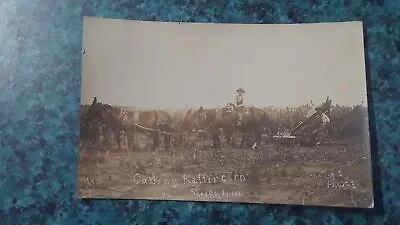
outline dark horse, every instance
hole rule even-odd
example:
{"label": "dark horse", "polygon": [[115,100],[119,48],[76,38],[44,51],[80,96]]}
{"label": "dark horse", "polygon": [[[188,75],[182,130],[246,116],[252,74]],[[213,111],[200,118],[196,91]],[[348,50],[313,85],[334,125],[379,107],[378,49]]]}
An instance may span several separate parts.
{"label": "dark horse", "polygon": [[221,143],[219,137],[220,129],[223,129],[227,140],[229,145],[235,145],[234,136],[235,132],[239,130],[244,134],[242,138],[241,145],[242,148],[248,138],[248,134],[254,134],[255,139],[254,143],[252,147],[254,148],[261,145],[262,139],[262,135],[264,132],[266,127],[269,126],[270,120],[266,113],[263,110],[253,107],[246,108],[242,113],[242,126],[237,128],[236,123],[239,117],[237,111],[228,112],[223,109],[205,109],[201,107],[194,112],[193,119],[194,123],[196,123],[202,128],[207,130],[211,133],[213,140],[213,147],[217,148],[221,148]]}
{"label": "dark horse", "polygon": [[90,105],[81,105],[80,110],[80,138],[81,142],[85,141],[89,141],[93,143],[98,143],[99,135],[99,129],[100,121],[96,121],[95,118],[91,118],[89,115],[89,111]]}
{"label": "dark horse", "polygon": [[193,109],[188,109],[190,110],[187,110],[183,117],[177,121],[176,128],[177,126],[177,133],[180,135],[174,135],[174,146],[177,147],[185,147],[183,148],[193,147],[197,139],[200,138],[204,141],[203,142],[204,146],[208,137],[207,131],[206,133],[200,123],[201,120],[196,117],[198,116]]}
{"label": "dark horse", "polygon": [[147,111],[127,111],[126,116],[123,122],[123,126],[128,138],[128,145],[130,149],[134,149],[134,145],[133,141],[135,138],[136,131],[151,136],[153,140],[153,150],[157,149],[160,144],[160,137],[163,137],[165,145],[166,150],[170,150],[171,140],[171,128],[172,120],[169,114],[163,111],[153,110]]}
{"label": "dark horse", "polygon": [[104,137],[108,142],[108,138],[110,134],[113,136],[118,148],[121,149],[121,135],[123,128],[120,119],[117,115],[117,109],[108,104],[98,103],[90,105],[86,108],[82,106],[81,113],[81,137],[89,136],[90,138],[95,140],[99,140],[101,132],[103,135],[104,133]]}

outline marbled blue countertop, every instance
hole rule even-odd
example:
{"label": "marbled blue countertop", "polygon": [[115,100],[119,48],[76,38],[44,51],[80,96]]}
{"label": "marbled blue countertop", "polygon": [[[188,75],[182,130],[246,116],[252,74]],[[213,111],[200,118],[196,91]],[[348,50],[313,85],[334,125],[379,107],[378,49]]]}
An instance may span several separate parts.
{"label": "marbled blue countertop", "polygon": [[[129,1],[125,0],[88,0],[84,1],[42,0],[1,0],[0,6],[0,224],[20,225],[27,224],[114,224],[267,224],[297,225],[320,224],[344,225],[359,224],[377,224],[400,225],[400,78],[400,0],[360,0],[312,1],[299,0],[288,3],[256,0],[206,1],[172,0],[168,1],[146,0]],[[74,198],[76,178],[80,84],[82,15],[113,18],[170,21],[260,23],[327,22],[353,20],[361,20],[365,23],[368,47],[371,111],[372,120],[375,125],[373,154],[375,158],[374,166],[376,182],[376,210],[360,210],[241,204],[200,203],[149,201],[89,200],[81,201]]]}

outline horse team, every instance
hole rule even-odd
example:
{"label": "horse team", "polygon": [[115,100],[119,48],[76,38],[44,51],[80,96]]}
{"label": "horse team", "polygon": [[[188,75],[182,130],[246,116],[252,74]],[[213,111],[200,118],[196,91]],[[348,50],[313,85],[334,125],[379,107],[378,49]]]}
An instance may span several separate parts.
{"label": "horse team", "polygon": [[184,116],[177,121],[172,119],[171,115],[165,111],[153,110],[131,111],[105,104],[96,102],[90,105],[81,105],[81,140],[88,140],[94,143],[98,143],[100,148],[100,139],[101,133],[108,141],[108,137],[112,136],[116,145],[120,149],[123,138],[127,141],[128,149],[134,149],[136,144],[134,142],[136,133],[141,133],[148,134],[152,141],[152,147],[154,150],[159,147],[162,139],[165,145],[165,149],[169,150],[171,146],[178,147],[187,147],[193,144],[192,140],[193,136],[198,137],[202,137],[204,141],[211,137],[214,149],[222,147],[221,138],[222,135],[229,146],[236,147],[236,140],[235,136],[239,132],[242,138],[240,145],[241,148],[245,147],[258,148],[262,143],[262,135],[271,130],[273,126],[272,122],[266,112],[260,109],[253,107],[246,108],[242,113],[241,118],[241,126],[236,125],[239,115],[237,111],[229,111],[222,109],[208,109],[201,107],[195,110],[191,109],[186,111]]}

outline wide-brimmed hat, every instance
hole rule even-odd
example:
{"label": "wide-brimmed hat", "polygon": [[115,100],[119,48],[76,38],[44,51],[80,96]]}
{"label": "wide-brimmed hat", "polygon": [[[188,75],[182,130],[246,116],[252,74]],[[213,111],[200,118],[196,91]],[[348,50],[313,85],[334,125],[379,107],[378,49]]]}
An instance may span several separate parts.
{"label": "wide-brimmed hat", "polygon": [[245,90],[242,88],[240,88],[236,90],[236,92],[240,92],[245,93]]}

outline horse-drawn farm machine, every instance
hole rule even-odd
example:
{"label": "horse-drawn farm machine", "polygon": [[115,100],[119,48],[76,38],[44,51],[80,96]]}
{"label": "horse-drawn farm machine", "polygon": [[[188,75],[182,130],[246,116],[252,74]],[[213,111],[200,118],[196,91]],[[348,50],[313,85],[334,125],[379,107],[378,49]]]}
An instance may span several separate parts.
{"label": "horse-drawn farm machine", "polygon": [[328,97],[325,102],[320,105],[313,114],[302,121],[296,126],[288,132],[279,132],[275,135],[272,138],[275,144],[286,145],[316,145],[320,141],[318,137],[321,136],[319,132],[323,132],[320,128],[322,121],[322,116],[330,110],[331,106],[332,100]]}

